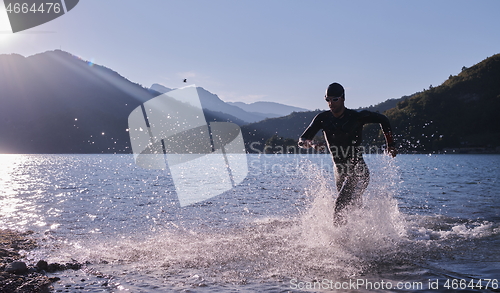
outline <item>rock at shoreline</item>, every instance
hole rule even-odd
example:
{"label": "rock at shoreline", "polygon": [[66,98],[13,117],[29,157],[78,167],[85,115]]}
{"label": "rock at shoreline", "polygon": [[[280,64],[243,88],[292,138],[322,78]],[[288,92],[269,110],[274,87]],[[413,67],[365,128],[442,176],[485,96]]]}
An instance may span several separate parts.
{"label": "rock at shoreline", "polygon": [[39,271],[48,271],[48,263],[46,261],[42,260],[41,260],[37,262],[36,267]]}
{"label": "rock at shoreline", "polygon": [[35,266],[29,266],[24,262],[18,260],[21,258],[19,251],[32,249],[36,247],[36,243],[26,236],[33,233],[20,233],[8,230],[0,230],[0,293],[41,293],[50,292],[51,284],[59,280],[57,277],[49,278],[44,274],[47,272],[52,272],[68,270],[68,269],[77,270],[81,269],[82,264],[75,262],[63,264],[55,263],[48,264],[45,260],[39,260]]}
{"label": "rock at shoreline", "polygon": [[21,257],[19,250],[23,249],[27,250],[36,247],[36,245],[34,241],[25,237],[31,233],[19,233],[8,230],[0,230],[0,293],[42,293],[49,292],[50,284],[53,282],[46,276],[37,272],[30,273],[30,268],[23,262],[17,260]]}
{"label": "rock at shoreline", "polygon": [[28,270],[27,264],[21,261],[15,261],[10,263],[5,267],[5,272],[15,274],[25,274],[29,271]]}

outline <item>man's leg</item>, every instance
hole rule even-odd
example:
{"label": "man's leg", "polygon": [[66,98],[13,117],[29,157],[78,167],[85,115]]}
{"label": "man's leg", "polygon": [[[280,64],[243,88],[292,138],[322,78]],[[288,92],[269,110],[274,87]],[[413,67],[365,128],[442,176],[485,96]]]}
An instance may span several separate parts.
{"label": "man's leg", "polygon": [[335,209],[334,220],[337,226],[345,224],[345,217],[344,213],[347,212],[349,207],[360,207],[362,203],[362,195],[365,189],[367,188],[369,180],[369,172],[364,160],[360,160],[356,165],[344,166],[340,171],[339,168],[341,166],[337,166],[336,183],[338,192],[338,196],[335,205]]}

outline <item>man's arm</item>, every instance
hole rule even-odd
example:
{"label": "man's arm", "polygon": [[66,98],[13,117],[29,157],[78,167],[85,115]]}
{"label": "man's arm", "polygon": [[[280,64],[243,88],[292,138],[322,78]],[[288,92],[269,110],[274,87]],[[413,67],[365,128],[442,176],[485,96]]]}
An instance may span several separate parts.
{"label": "man's arm", "polygon": [[387,150],[388,154],[394,157],[397,155],[397,150],[394,143],[393,136],[391,131],[387,131],[389,132],[384,132],[385,140],[386,138]]}
{"label": "man's arm", "polygon": [[318,131],[322,128],[321,123],[320,112],[320,114],[316,115],[309,126],[306,129],[300,137],[299,139],[298,146],[301,148],[307,148],[314,147],[312,140]]}
{"label": "man's arm", "polygon": [[387,148],[387,153],[393,157],[397,156],[397,148],[396,150],[393,137],[392,130],[389,120],[385,115],[379,113],[367,111],[361,111],[360,113],[364,119],[366,123],[379,123],[381,127],[385,137]]}

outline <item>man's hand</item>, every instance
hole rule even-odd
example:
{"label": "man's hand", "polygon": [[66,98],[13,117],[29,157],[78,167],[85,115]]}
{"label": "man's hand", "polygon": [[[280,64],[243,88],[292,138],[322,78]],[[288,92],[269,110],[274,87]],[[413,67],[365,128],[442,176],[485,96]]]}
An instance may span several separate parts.
{"label": "man's hand", "polygon": [[393,158],[396,157],[397,153],[398,153],[396,148],[394,147],[388,147],[386,151],[388,154],[389,155],[393,157]]}
{"label": "man's hand", "polygon": [[305,140],[299,139],[298,146],[301,148],[309,148],[313,147],[313,141],[311,140]]}
{"label": "man's hand", "polygon": [[299,139],[299,140],[298,144],[300,148],[313,148],[317,151],[325,151],[327,145],[323,142],[316,142],[312,140],[305,140]]}

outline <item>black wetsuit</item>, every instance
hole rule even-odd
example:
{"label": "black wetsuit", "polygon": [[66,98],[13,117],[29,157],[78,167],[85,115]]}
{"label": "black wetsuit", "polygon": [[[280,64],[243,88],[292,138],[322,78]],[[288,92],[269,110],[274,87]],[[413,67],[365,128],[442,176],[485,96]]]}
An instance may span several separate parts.
{"label": "black wetsuit", "polygon": [[301,136],[301,140],[312,140],[318,131],[322,129],[329,148],[332,155],[335,166],[335,171],[336,186],[339,193],[335,205],[335,218],[337,222],[343,222],[341,211],[347,207],[353,205],[357,206],[361,204],[361,196],[368,185],[369,179],[369,171],[363,159],[363,150],[360,146],[362,139],[362,134],[363,126],[368,123],[380,123],[384,133],[391,133],[391,127],[387,117],[378,113],[367,111],[362,111],[358,112],[350,109],[346,109],[340,118],[336,118],[331,111],[326,111],[317,115]]}

